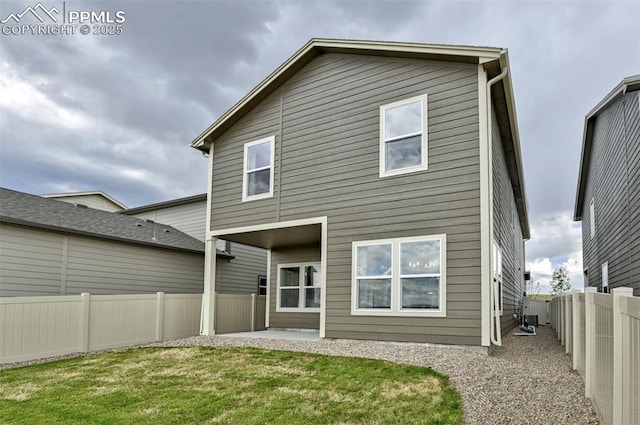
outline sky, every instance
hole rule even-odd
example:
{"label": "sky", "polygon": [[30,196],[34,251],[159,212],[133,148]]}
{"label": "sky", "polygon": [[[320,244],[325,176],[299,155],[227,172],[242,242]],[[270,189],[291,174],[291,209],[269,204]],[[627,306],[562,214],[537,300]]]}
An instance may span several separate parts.
{"label": "sky", "polygon": [[[625,77],[640,73],[640,2],[634,1],[311,1],[180,1],[94,2],[41,0],[43,7],[57,17],[69,12],[92,11],[111,21],[124,17],[116,34],[96,34],[92,31],[116,31],[114,26],[89,25],[90,34],[81,34],[78,21],[75,34],[12,34],[12,28],[0,32],[0,186],[35,194],[101,190],[132,207],[206,192],[207,160],[189,145],[192,140],[312,37],[376,40],[502,47],[509,49],[510,71],[514,88],[532,237],[527,243],[527,264],[540,293],[548,292],[553,269],[565,265],[569,271],[574,289],[582,289],[581,225],[572,221],[585,114]],[[38,2],[0,2],[0,21]],[[21,18],[20,25],[40,23],[29,13]]]}

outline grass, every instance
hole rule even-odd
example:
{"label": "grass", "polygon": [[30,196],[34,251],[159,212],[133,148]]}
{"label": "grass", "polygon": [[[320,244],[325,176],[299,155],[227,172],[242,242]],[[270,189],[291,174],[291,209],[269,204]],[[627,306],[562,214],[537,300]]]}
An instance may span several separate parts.
{"label": "grass", "polygon": [[189,347],[185,348],[143,348],[97,354],[38,365],[0,371],[0,423],[15,424],[53,423],[78,424],[211,423],[242,424],[458,424],[463,422],[460,396],[444,376],[426,368],[375,360],[327,356],[293,352],[238,348]]}

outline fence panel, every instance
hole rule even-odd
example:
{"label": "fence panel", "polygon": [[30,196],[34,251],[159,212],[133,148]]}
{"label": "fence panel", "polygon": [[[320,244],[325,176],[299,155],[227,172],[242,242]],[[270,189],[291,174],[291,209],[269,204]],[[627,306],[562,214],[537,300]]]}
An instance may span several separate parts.
{"label": "fence panel", "polygon": [[577,370],[581,377],[584,379],[585,375],[585,363],[586,341],[585,307],[585,293],[576,294],[574,296],[573,308],[574,310],[573,319],[574,325],[573,354],[573,364],[574,370]]}
{"label": "fence panel", "polygon": [[627,369],[622,371],[622,402],[621,423],[640,424],[640,298],[634,297],[622,297],[620,305],[622,320],[622,360],[623,368],[626,364]]}
{"label": "fence panel", "polygon": [[265,321],[266,299],[266,296],[257,296],[256,299],[255,327],[255,331],[266,330]]}
{"label": "fence panel", "polygon": [[0,297],[0,362],[23,361],[78,352],[118,347],[198,334],[201,294],[177,295],[166,295],[158,293],[150,295],[117,295],[91,296],[87,294],[68,296],[26,297]]}
{"label": "fence panel", "polygon": [[246,332],[251,331],[252,325],[251,321],[252,313],[252,299],[250,294],[222,294],[218,293],[216,296],[216,306],[215,310],[216,316],[216,334],[232,333],[237,332]]}
{"label": "fence panel", "polygon": [[594,373],[591,392],[593,401],[606,423],[612,423],[613,417],[612,403],[613,381],[613,304],[611,295],[596,293],[594,295],[595,327],[595,349],[593,361]]}
{"label": "fence panel", "polygon": [[81,333],[79,316],[80,296],[50,296],[46,297],[22,297],[0,298],[0,356],[0,361],[7,362],[22,361],[40,357],[66,354],[79,351],[81,347]]}
{"label": "fence panel", "polygon": [[163,325],[163,332],[164,340],[168,340],[187,337],[197,335],[200,324],[200,320],[202,303],[202,294],[165,294]]}

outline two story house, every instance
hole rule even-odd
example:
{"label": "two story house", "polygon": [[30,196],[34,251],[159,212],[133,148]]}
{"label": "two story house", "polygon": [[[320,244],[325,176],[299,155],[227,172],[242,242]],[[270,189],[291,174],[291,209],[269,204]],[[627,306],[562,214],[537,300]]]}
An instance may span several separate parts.
{"label": "two story house", "polygon": [[192,146],[208,154],[209,168],[203,333],[210,336],[216,333],[216,266],[213,256],[218,238],[267,249],[267,328],[318,329],[321,337],[467,345],[485,348],[500,344],[501,332],[515,325],[514,315],[524,293],[524,241],[530,237],[515,107],[507,51],[499,48],[433,45],[408,43],[312,39],[195,139]]}
{"label": "two story house", "polygon": [[602,293],[619,286],[632,287],[636,296],[640,295],[640,74],[624,79],[586,115],[584,128],[581,159],[574,215],[574,220],[582,222],[583,263],[585,287],[590,286],[597,287]]}

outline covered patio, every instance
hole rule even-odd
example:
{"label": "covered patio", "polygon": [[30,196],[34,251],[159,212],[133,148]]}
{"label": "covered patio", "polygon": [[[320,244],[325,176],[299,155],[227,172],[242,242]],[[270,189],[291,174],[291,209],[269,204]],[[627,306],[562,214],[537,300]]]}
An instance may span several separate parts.
{"label": "covered patio", "polygon": [[[256,338],[270,338],[272,334],[258,334],[262,329],[271,327],[279,329],[301,328],[314,329],[318,338],[324,337],[325,289],[327,238],[327,217],[317,217],[313,218],[210,231],[207,236],[206,247],[204,290],[201,326],[201,334],[210,336],[223,333],[227,335],[239,333],[243,331],[252,331]],[[232,295],[219,292],[216,282],[216,262],[212,260],[218,238],[228,241],[267,249],[267,284],[266,297],[257,297],[252,293],[253,301],[244,303],[248,307],[240,308],[243,304],[239,303],[230,309],[225,300]],[[315,264],[312,286],[305,286],[304,279],[305,268],[301,266],[295,277],[300,279],[300,287],[291,287],[288,292],[278,290],[276,284],[281,267],[291,271],[291,267],[300,265]],[[293,297],[294,303],[299,299],[299,306],[293,307],[288,304]],[[249,326],[237,326],[228,320],[249,324]],[[286,296],[286,302],[280,302],[281,294]],[[282,335],[286,336],[295,332],[288,332]],[[264,303],[264,308],[256,305]]]}

